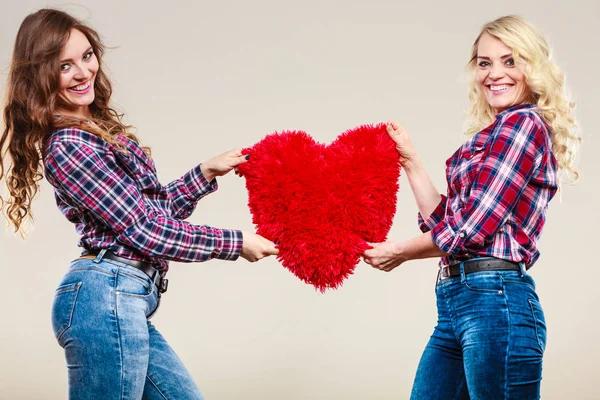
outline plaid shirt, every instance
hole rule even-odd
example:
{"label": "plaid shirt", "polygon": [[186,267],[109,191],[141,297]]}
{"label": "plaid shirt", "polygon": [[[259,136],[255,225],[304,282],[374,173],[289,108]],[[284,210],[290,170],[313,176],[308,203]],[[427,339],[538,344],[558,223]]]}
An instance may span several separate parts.
{"label": "plaid shirt", "polygon": [[494,123],[476,134],[456,151],[446,162],[446,173],[448,185],[447,196],[442,195],[442,201],[426,221],[418,214],[419,226],[423,232],[431,231],[433,241],[442,250],[450,255],[441,259],[440,266],[445,266],[478,256],[493,257],[523,263],[529,269],[539,257],[537,245],[544,223],[548,204],[557,191],[557,162],[552,152],[549,130],[531,103],[512,107],[497,115]]}
{"label": "plaid shirt", "polygon": [[150,262],[158,265],[161,270],[168,270],[168,260],[185,262],[204,261],[213,258],[236,260],[241,252],[243,238],[241,232],[191,224],[183,220],[192,214],[199,199],[218,189],[216,179],[210,183],[204,178],[199,165],[181,177],[165,186],[159,183],[153,162],[134,141],[122,136],[117,137],[123,144],[127,154],[94,135],[76,128],[55,131],[49,139],[44,160],[46,178],[55,189],[55,197],[59,208],[69,221],[73,222],[80,237],[79,246],[85,248],[84,253],[90,250],[106,248],[125,258]]}

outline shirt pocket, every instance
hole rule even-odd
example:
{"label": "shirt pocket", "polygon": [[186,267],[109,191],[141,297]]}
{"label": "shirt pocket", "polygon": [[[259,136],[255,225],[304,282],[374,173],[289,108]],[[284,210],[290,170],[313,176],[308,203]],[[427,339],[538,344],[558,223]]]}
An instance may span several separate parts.
{"label": "shirt pocket", "polygon": [[483,164],[485,159],[486,149],[484,145],[473,145],[462,152],[461,156],[460,169],[457,173],[456,178],[456,184],[459,188],[458,192],[463,202],[467,204],[474,181],[475,182]]}
{"label": "shirt pocket", "polygon": [[136,185],[142,193],[158,193],[162,191],[162,186],[158,180],[155,170],[152,168],[152,164],[142,160],[136,155],[130,152],[126,154],[117,150],[116,155],[117,159],[129,176],[135,181]]}

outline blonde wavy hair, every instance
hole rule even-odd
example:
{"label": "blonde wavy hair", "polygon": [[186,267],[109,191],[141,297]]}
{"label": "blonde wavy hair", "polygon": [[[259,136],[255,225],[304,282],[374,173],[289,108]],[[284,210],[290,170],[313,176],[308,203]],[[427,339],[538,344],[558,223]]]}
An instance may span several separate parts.
{"label": "blonde wavy hair", "polygon": [[520,16],[511,15],[501,17],[484,25],[472,47],[471,58],[466,69],[472,73],[469,89],[469,98],[472,106],[467,110],[467,134],[474,134],[492,123],[496,113],[481,92],[475,77],[479,41],[483,34],[487,33],[501,40],[504,44],[512,49],[515,65],[525,61],[526,68],[524,72],[527,84],[532,93],[534,102],[539,113],[550,129],[551,133],[552,150],[557,160],[560,176],[566,175],[567,181],[574,182],[580,177],[575,165],[575,157],[581,138],[576,132],[577,127],[573,114],[574,103],[570,101],[566,93],[564,74],[552,59],[550,49],[545,39],[537,29]]}

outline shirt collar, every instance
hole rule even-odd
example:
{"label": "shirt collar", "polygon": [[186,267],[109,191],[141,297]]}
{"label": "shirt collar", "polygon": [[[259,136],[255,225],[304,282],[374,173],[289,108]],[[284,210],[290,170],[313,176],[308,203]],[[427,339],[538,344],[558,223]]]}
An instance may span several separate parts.
{"label": "shirt collar", "polygon": [[536,106],[535,104],[525,103],[513,106],[499,113],[495,116],[497,120],[498,119],[502,118],[504,115],[510,112],[521,109],[527,109],[532,108]]}
{"label": "shirt collar", "polygon": [[[485,145],[489,136],[495,125],[495,123],[493,123],[476,134],[472,139],[470,145],[466,147],[470,152],[476,151],[482,149]],[[533,104],[526,103],[513,106],[499,113],[495,116],[497,121],[501,119],[506,114],[516,110],[523,109],[527,109],[535,107],[537,105]]]}

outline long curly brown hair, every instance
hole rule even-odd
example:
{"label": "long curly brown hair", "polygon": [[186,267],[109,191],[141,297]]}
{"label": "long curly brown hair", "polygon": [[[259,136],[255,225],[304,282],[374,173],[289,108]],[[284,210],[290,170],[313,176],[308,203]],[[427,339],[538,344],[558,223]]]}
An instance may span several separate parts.
{"label": "long curly brown hair", "polygon": [[[101,138],[123,151],[122,143],[116,137],[121,134],[139,143],[135,135],[130,132],[131,126],[122,123],[122,115],[109,106],[112,89],[111,83],[103,68],[102,59],[105,49],[98,33],[67,13],[53,9],[42,9],[27,16],[21,25],[16,38],[6,91],[6,103],[3,112],[5,125],[0,141],[0,180],[5,177],[9,195],[6,201],[0,195],[0,205],[16,231],[23,234],[23,223],[32,218],[31,211],[32,201],[39,191],[39,182],[43,177],[43,160],[46,141],[55,130],[76,126]],[[95,99],[89,107],[92,117],[85,120],[72,117],[57,118],[57,112],[60,75],[60,54],[73,30],[77,30],[84,34],[90,43],[99,63],[94,86]],[[149,155],[149,148],[143,148]],[[8,165],[5,170],[5,161]]]}

